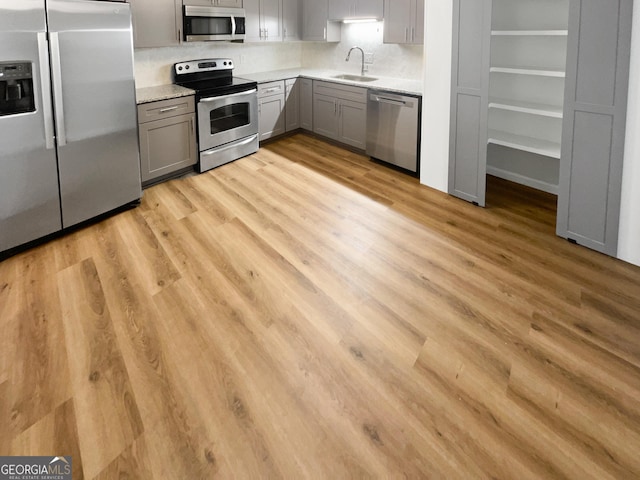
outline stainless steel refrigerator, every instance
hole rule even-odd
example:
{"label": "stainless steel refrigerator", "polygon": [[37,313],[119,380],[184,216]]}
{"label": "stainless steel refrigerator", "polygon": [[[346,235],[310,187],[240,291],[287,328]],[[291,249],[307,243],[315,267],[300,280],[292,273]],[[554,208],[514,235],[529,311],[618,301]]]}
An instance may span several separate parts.
{"label": "stainless steel refrigerator", "polygon": [[127,3],[90,0],[0,0],[0,249],[1,253],[139,200],[141,191],[130,8]]}

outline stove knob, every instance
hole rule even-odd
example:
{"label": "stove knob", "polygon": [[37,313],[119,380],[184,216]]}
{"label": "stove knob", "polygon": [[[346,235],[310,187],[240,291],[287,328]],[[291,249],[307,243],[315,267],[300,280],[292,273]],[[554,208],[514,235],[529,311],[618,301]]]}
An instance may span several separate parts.
{"label": "stove knob", "polygon": [[182,71],[183,69],[182,65],[181,67],[180,65],[178,68],[179,71]]}
{"label": "stove knob", "polygon": [[187,70],[189,70],[190,66],[188,65],[186,65],[185,68]]}
{"label": "stove knob", "polygon": [[229,65],[230,66],[232,66],[232,62],[230,60]]}

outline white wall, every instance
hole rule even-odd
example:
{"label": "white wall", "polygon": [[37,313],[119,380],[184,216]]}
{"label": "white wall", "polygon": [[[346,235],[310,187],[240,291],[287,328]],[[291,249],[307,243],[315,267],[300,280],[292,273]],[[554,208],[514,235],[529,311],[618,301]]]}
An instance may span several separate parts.
{"label": "white wall", "polygon": [[[426,0],[426,23],[425,56],[426,60],[424,80],[422,149],[421,160],[421,183],[444,192],[448,189],[450,99],[451,67],[452,11],[453,0]],[[631,58],[631,69],[623,181],[618,258],[640,266],[640,0],[634,0],[633,32]]]}
{"label": "white wall", "polygon": [[302,49],[302,67],[307,68],[338,70],[353,73],[360,73],[361,57],[359,52],[354,52],[349,62],[344,62],[348,51],[354,45],[360,46],[365,52],[374,54],[374,61],[372,65],[368,65],[370,74],[375,75],[396,77],[414,80],[421,80],[423,73],[423,45],[399,45],[383,44],[383,22],[378,22],[358,24],[342,24],[341,41],[337,43],[324,43],[304,42]]}
{"label": "white wall", "polygon": [[449,150],[449,135],[451,80],[452,28],[453,0],[425,0],[425,52],[422,137],[421,168],[421,183],[438,190],[446,192],[448,188]]}
{"label": "white wall", "polygon": [[626,261],[640,266],[640,0],[635,0],[634,5],[629,92],[625,154],[623,177],[622,198],[619,238],[619,248],[618,257]]}

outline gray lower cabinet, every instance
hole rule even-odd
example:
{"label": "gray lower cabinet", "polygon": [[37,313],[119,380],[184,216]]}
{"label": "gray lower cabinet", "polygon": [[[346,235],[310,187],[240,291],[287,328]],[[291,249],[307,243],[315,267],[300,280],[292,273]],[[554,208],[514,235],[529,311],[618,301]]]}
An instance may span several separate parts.
{"label": "gray lower cabinet", "polygon": [[306,78],[300,78],[298,81],[300,88],[300,128],[309,131],[313,131],[313,80]]}
{"label": "gray lower cabinet", "polygon": [[364,151],[366,147],[367,101],[367,89],[363,88],[321,81],[313,81],[313,131],[318,134]]}
{"label": "gray lower cabinet", "polygon": [[147,103],[138,106],[141,171],[143,185],[154,183],[157,179],[193,166],[197,163],[198,155],[195,130],[195,105],[193,96]]}
{"label": "gray lower cabinet", "polygon": [[259,131],[260,133],[260,142],[285,133],[286,129],[285,114],[286,114],[285,101],[285,81],[276,81],[260,84],[258,88]]}
{"label": "gray lower cabinet", "polygon": [[175,46],[181,44],[182,28],[182,0],[128,0],[131,6],[134,40],[134,46],[138,48]]}
{"label": "gray lower cabinet", "polygon": [[286,112],[285,116],[286,124],[286,133],[300,128],[300,84],[301,80],[296,78],[285,80],[286,98]]}

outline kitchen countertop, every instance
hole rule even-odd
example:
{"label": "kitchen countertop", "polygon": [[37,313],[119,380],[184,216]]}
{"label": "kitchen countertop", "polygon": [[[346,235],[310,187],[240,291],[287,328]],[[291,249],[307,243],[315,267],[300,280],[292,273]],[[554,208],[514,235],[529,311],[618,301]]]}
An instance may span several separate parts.
{"label": "kitchen countertop", "polygon": [[350,72],[330,70],[310,69],[287,69],[285,70],[279,70],[237,75],[240,77],[250,79],[262,83],[288,79],[297,77],[301,77],[367,88],[383,90],[401,94],[415,95],[422,96],[423,82],[416,80],[411,80],[399,78],[382,76],[368,73],[365,75],[377,78],[377,81],[367,82],[360,82],[333,78],[334,76],[348,73],[357,74],[357,72]]}
{"label": "kitchen countertop", "polygon": [[194,90],[176,85],[172,84],[166,85],[140,88],[136,89],[136,97],[138,105],[151,102],[165,100],[193,95],[196,94]]}

